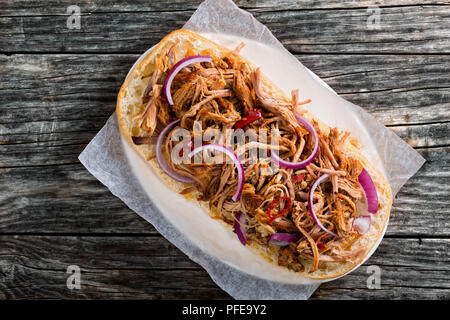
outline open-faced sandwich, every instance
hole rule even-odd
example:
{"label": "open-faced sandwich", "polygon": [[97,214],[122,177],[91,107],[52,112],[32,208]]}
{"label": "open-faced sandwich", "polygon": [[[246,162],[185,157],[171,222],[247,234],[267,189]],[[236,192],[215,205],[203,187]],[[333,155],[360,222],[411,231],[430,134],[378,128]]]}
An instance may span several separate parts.
{"label": "open-faced sandwich", "polygon": [[[385,178],[359,151],[357,137],[326,125],[302,107],[311,101],[299,101],[297,90],[288,96],[266,77],[259,68],[239,55],[242,45],[229,50],[189,30],[177,30],[168,35],[145,57],[130,72],[119,92],[116,111],[121,132],[132,146],[173,190],[198,203],[208,211],[210,217],[220,220],[233,229],[241,243],[273,263],[309,278],[330,279],[350,271],[364,259],[382,234],[390,212],[392,200],[391,190]],[[228,132],[241,131],[247,133],[241,145],[231,143]],[[255,159],[251,154],[255,150],[264,150],[268,156]],[[252,135],[260,137],[262,132],[267,136],[266,140],[249,141]],[[207,155],[219,158],[224,161],[205,161]],[[213,129],[214,135],[208,134]]]}

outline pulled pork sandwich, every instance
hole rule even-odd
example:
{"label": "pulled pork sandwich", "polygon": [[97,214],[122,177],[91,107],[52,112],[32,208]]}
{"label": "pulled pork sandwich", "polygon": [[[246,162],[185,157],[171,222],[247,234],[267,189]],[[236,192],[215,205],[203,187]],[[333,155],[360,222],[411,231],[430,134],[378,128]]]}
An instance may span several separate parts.
{"label": "pulled pork sandwich", "polygon": [[[290,98],[272,83],[259,69],[238,54],[243,45],[231,51],[188,30],[177,30],[165,37],[131,72],[122,86],[117,99],[117,115],[121,132],[133,147],[172,189],[207,209],[211,217],[222,221],[233,229],[241,243],[273,263],[305,277],[317,279],[330,279],[346,273],[362,262],[381,235],[389,216],[392,200],[391,190],[385,178],[359,151],[357,141],[350,133],[331,128],[314,117],[301,106],[311,101],[299,101],[298,91],[293,91]],[[233,129],[251,130],[257,135],[265,131],[269,137],[267,141],[245,142],[239,149],[229,145],[226,132]],[[186,160],[207,154],[221,155],[230,161],[214,162],[176,161],[174,154]],[[249,153],[255,149],[264,150],[271,156],[252,161]],[[190,134],[190,138],[182,143],[173,138],[180,129]],[[203,139],[211,128],[223,134],[219,139]],[[194,135],[203,135],[200,144],[194,142]]]}

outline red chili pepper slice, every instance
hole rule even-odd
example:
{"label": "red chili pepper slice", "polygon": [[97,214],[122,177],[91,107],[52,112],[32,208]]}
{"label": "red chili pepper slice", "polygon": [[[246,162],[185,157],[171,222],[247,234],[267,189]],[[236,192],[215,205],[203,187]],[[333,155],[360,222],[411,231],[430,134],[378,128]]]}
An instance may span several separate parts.
{"label": "red chili pepper slice", "polygon": [[194,145],[192,141],[188,141],[183,144],[183,148],[181,149],[180,149],[179,153],[179,157],[183,157],[183,150],[185,146],[190,146],[191,148],[191,152],[194,148]]}
{"label": "red chili pepper slice", "polygon": [[236,123],[234,126],[234,129],[239,129],[250,123],[259,119],[262,118],[262,114],[261,109],[252,109],[254,110],[250,110],[244,118]]}
{"label": "red chili pepper slice", "polygon": [[[288,197],[278,197],[271,202],[267,210],[267,213],[270,221],[269,222],[270,225],[273,221],[275,219],[281,216],[285,215],[290,211],[292,203],[291,204],[291,199]],[[281,200],[285,200],[286,202],[286,207],[282,210],[276,215],[274,216],[271,215],[271,210],[275,207],[276,203],[280,201]]]}
{"label": "red chili pepper slice", "polygon": [[300,174],[295,176],[294,177],[294,182],[300,182],[304,180],[305,175],[304,174]]}
{"label": "red chili pepper slice", "polygon": [[322,240],[320,240],[317,242],[317,246],[320,251],[322,251],[326,249],[326,248]]}

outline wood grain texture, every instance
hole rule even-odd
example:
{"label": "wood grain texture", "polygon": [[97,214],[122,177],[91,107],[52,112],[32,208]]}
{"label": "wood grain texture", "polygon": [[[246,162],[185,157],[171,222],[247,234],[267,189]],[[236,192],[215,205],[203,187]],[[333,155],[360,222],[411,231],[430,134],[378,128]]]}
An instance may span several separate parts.
{"label": "wood grain texture", "polygon": [[[370,6],[391,7],[433,5],[437,6],[450,4],[449,0],[380,0],[376,1],[368,0],[304,0],[300,1],[284,0],[236,0],[235,2],[239,7],[250,11],[255,10],[264,10],[268,11],[285,10],[326,9],[337,9],[366,8]],[[99,0],[95,1],[85,0],[80,0],[75,3],[84,11],[89,12],[117,12],[168,11],[178,11],[195,10],[203,0],[173,0],[169,2],[165,0],[127,0],[118,2],[113,0]],[[49,0],[44,3],[39,1],[6,1],[0,2],[0,8],[1,16],[24,16],[40,14],[41,15],[65,15],[67,6],[73,5],[73,1],[69,0]]]}
{"label": "wood grain texture", "polygon": [[[217,288],[206,272],[164,239],[158,236],[134,237],[98,237],[80,236],[76,237],[22,236],[7,237],[0,236],[1,273],[4,277],[0,284],[0,291],[4,298],[32,298],[43,296],[54,298],[167,298],[201,299],[230,298],[225,293]],[[358,270],[341,279],[322,285],[312,298],[347,299],[399,298],[412,297],[450,299],[450,285],[447,280],[450,275],[450,239],[407,239],[385,239],[375,254]],[[71,290],[66,288],[67,270],[68,265],[78,265],[81,270],[81,290]],[[367,266],[377,265],[381,270],[381,289],[367,289]],[[406,294],[403,288],[407,288]]]}
{"label": "wood grain texture", "polygon": [[[283,1],[277,9],[261,9],[256,6],[251,11],[258,20],[265,24],[292,53],[311,53],[315,52],[340,53],[437,53],[450,52],[450,32],[447,27],[450,15],[450,5],[388,6],[381,8],[380,30],[371,30],[367,24],[368,18],[372,13],[367,11],[367,7],[349,7],[344,10],[326,9],[321,10],[292,8],[283,9]],[[144,51],[150,44],[158,42],[163,36],[172,30],[180,28],[192,14],[193,10],[165,9],[131,9],[116,7],[106,11],[97,11],[90,4],[85,8],[81,7],[81,28],[71,30],[66,27],[67,17],[66,10],[67,6],[57,5],[47,7],[42,15],[39,10],[32,10],[19,15],[5,15],[0,17],[0,30],[7,30],[0,32],[0,53],[25,52],[119,52],[135,53]],[[7,10],[14,10],[14,3]]]}
{"label": "wood grain texture", "polygon": [[344,98],[364,108],[386,125],[405,125],[446,121],[450,121],[450,80],[447,76],[450,72],[450,57],[446,55],[362,55],[344,54],[342,55],[297,55],[298,59],[307,67],[320,77]]}
{"label": "wood grain texture", "polygon": [[[24,55],[0,56],[0,160],[0,167],[9,167],[76,163],[78,154],[103,125],[114,110],[116,95],[129,68],[139,55],[96,55],[92,54]],[[449,131],[450,121],[450,81],[448,77],[450,66],[448,56],[411,56],[377,55],[368,57],[363,55],[300,55],[299,59],[308,67],[322,77],[339,93],[352,102],[359,104],[371,113],[414,147],[418,148],[450,145]],[[409,67],[402,68],[403,63]]]}
{"label": "wood grain texture", "polygon": [[[159,235],[157,231],[115,197],[78,162],[77,157],[114,111],[117,92],[127,72],[139,55],[162,38],[166,33],[183,25],[199,4],[201,0],[145,1],[80,0],[75,3],[81,8],[81,30],[70,30],[66,28],[67,7],[74,4],[71,0],[51,1],[0,1],[0,299],[45,298],[207,299],[229,299],[228,295],[215,285],[206,272]],[[386,236],[376,253],[363,267],[339,280],[323,284],[312,299],[450,299],[449,239],[450,234],[450,81],[448,76],[450,69],[450,1],[388,0],[371,1],[337,0],[236,0],[239,6],[249,11],[269,28],[300,61],[323,79],[344,98],[364,108],[415,148],[427,161],[421,169],[401,190],[395,200]],[[82,289],[70,291],[66,288],[67,265],[80,265],[82,272]],[[382,287],[378,290],[369,290],[366,285],[369,264],[381,267]],[[381,9],[381,30],[369,30],[367,26],[368,8],[373,4]]]}
{"label": "wood grain texture", "polygon": [[[10,56],[0,55],[0,124],[5,132],[17,134],[24,131],[21,122],[35,122],[33,132],[41,125],[44,134],[54,124],[56,131],[65,128],[73,127],[74,123],[53,123],[52,120],[82,120],[76,128],[82,130],[96,130],[104,123],[106,116],[113,112],[117,92],[127,72],[139,55],[113,54],[73,54],[27,55],[19,54]],[[347,99],[361,106],[374,115],[386,125],[402,125],[450,121],[450,81],[448,75],[450,71],[450,58],[446,55],[320,55],[313,55],[297,55],[298,59],[314,72],[325,80],[335,91]]]}

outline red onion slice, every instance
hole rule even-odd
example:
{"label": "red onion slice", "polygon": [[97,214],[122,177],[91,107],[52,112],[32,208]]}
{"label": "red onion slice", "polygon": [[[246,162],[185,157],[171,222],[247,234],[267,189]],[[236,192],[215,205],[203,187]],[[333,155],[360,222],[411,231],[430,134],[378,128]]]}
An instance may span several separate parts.
{"label": "red onion slice", "polygon": [[329,174],[324,174],[318,178],[313,185],[310,190],[308,200],[308,205],[311,216],[316,224],[324,231],[335,237],[338,237],[338,235],[329,230],[323,226],[317,217],[316,214],[314,210],[313,201],[313,197],[315,190],[319,184],[326,181],[330,176]]}
{"label": "red onion slice", "polygon": [[356,218],[355,218],[353,222],[353,229],[362,235],[368,232],[370,228],[371,224],[371,216],[360,216]]}
{"label": "red onion slice", "polygon": [[358,178],[360,184],[364,191],[366,197],[367,205],[367,211],[373,214],[376,214],[378,209],[378,198],[376,189],[372,179],[367,171],[363,168]]}
{"label": "red onion slice", "polygon": [[167,132],[176,124],[181,120],[179,119],[168,124],[161,132],[158,137],[156,145],[156,159],[159,165],[164,172],[169,176],[175,180],[185,183],[194,183],[196,182],[174,171],[167,163],[163,156],[162,151],[162,147],[164,138]]}
{"label": "red onion slice", "polygon": [[285,246],[289,245],[290,242],[293,242],[297,240],[297,237],[294,236],[288,233],[274,233],[276,234],[272,234],[269,240],[269,244],[271,244],[279,246]]}
{"label": "red onion slice", "polygon": [[271,156],[274,161],[279,165],[286,168],[291,169],[300,169],[305,167],[311,163],[315,158],[318,152],[319,142],[318,135],[315,129],[309,121],[303,117],[295,113],[295,116],[300,125],[301,125],[313,136],[315,141],[314,144],[314,148],[310,156],[306,159],[300,162],[290,162],[282,159],[277,155],[271,151]]}
{"label": "red onion slice", "polygon": [[241,212],[238,212],[235,217],[234,225],[235,231],[241,243],[245,246],[246,244],[246,228],[245,226],[247,222],[246,220],[246,216]]}
{"label": "red onion slice", "polygon": [[204,55],[198,55],[194,56],[191,56],[183,59],[176,63],[169,72],[165,80],[163,88],[163,91],[167,100],[170,105],[174,105],[170,90],[171,86],[173,80],[180,70],[189,65],[195,63],[208,62],[212,62],[212,57]]}
{"label": "red onion slice", "polygon": [[238,184],[237,189],[234,195],[233,194],[232,200],[235,202],[239,200],[241,196],[245,180],[244,169],[242,164],[234,152],[230,149],[222,145],[216,144],[207,144],[196,148],[190,152],[188,156],[192,157],[196,154],[205,150],[214,150],[219,151],[225,154],[230,158],[231,158],[236,167],[238,174]]}

